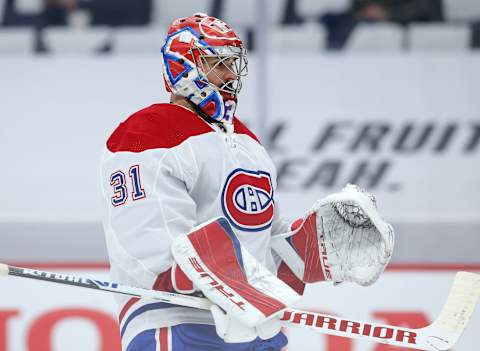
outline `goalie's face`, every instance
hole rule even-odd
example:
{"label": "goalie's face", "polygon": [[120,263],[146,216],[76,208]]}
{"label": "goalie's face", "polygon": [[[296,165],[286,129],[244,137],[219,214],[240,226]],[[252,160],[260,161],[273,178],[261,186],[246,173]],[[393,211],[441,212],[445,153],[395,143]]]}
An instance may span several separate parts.
{"label": "goalie's face", "polygon": [[207,68],[207,80],[212,84],[216,86],[221,89],[229,89],[232,85],[232,81],[236,80],[236,76],[233,70],[233,58],[220,59],[214,58],[206,58],[205,61],[206,64],[210,69]]}
{"label": "goalie's face", "polygon": [[198,55],[197,69],[201,72],[200,75],[203,75],[208,83],[212,85],[223,95],[232,98],[236,98],[242,87],[242,78],[246,76],[248,72],[247,65],[246,53],[244,48],[235,48],[225,47],[223,48],[214,48],[218,51],[227,53],[224,55]]}

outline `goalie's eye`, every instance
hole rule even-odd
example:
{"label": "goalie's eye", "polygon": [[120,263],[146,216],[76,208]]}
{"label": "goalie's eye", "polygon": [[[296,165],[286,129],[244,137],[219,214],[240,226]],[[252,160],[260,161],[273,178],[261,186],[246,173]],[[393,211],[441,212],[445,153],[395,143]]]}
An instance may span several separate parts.
{"label": "goalie's eye", "polygon": [[208,64],[209,69],[222,69],[226,68],[230,70],[234,70],[236,58],[234,57],[207,57],[206,60],[207,66]]}
{"label": "goalie's eye", "polygon": [[233,68],[235,65],[237,58],[233,57],[229,57],[229,58],[223,60],[223,64],[229,68]]}

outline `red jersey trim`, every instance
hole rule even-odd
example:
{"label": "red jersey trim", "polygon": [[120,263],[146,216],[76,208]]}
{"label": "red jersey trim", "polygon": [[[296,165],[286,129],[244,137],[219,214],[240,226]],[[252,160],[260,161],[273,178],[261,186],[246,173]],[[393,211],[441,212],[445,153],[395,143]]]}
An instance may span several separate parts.
{"label": "red jersey trim", "polygon": [[[204,134],[215,131],[212,127],[195,113],[179,105],[162,103],[164,104],[154,104],[133,114],[118,126],[108,139],[106,145],[110,152],[140,152],[151,149],[164,148],[172,148],[179,145],[190,137]],[[256,135],[252,132],[239,120],[235,117],[234,122],[234,132],[238,134],[244,134],[249,136],[256,141],[260,143]]]}
{"label": "red jersey trim", "polygon": [[234,120],[234,132],[238,134],[244,134],[249,136],[253,139],[260,144],[261,144],[259,140],[255,134],[242,123],[239,119],[235,117]]}
{"label": "red jersey trim", "polygon": [[[154,290],[161,291],[174,292],[173,286],[171,280],[171,267],[165,271],[158,275],[156,280],[152,288]],[[140,298],[134,297],[127,301],[127,302],[120,311],[118,319],[121,324],[126,314],[135,303],[140,300]]]}
{"label": "red jersey trim", "polygon": [[200,135],[211,132],[214,132],[213,128],[206,123],[194,113],[183,107],[173,104],[155,104],[135,113],[117,127],[107,141],[107,147],[110,152],[120,152],[124,151],[135,152],[140,152],[151,149],[164,148],[172,148],[182,143],[190,137]]}

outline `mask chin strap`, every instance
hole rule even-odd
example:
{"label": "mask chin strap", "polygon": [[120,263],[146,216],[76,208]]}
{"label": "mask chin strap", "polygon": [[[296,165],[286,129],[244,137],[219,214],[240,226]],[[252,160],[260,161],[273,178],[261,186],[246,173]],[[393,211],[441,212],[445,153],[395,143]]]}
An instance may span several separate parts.
{"label": "mask chin strap", "polygon": [[196,105],[191,102],[190,100],[186,99],[193,110],[204,120],[208,123],[210,124],[214,124],[218,126],[225,131],[227,130],[224,126],[224,122],[215,119],[211,117],[207,114],[200,108]]}
{"label": "mask chin strap", "polygon": [[186,99],[194,111],[203,119],[209,123],[213,124],[222,125],[233,125],[233,122],[236,109],[237,100],[230,94],[222,93],[217,90],[217,94],[222,98],[217,102],[223,104],[223,115],[218,120],[212,117],[198,105],[193,102],[189,99]]}

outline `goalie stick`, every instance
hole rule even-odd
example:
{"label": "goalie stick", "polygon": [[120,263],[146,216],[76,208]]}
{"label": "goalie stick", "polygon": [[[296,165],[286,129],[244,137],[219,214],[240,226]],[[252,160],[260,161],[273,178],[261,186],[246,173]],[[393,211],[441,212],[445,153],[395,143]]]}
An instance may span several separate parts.
{"label": "goalie stick", "polygon": [[[432,351],[441,351],[451,349],[463,332],[480,296],[480,275],[467,272],[457,272],[447,300],[438,318],[430,325],[423,328],[413,329],[348,319],[330,315],[287,308],[281,319],[285,326],[300,326],[315,330],[320,333],[356,339],[361,339],[421,350]],[[0,276],[14,276],[110,292],[160,301],[173,304],[209,310],[211,305],[210,301],[204,298],[167,292],[132,287],[110,282],[38,270],[17,267],[0,264]]]}

